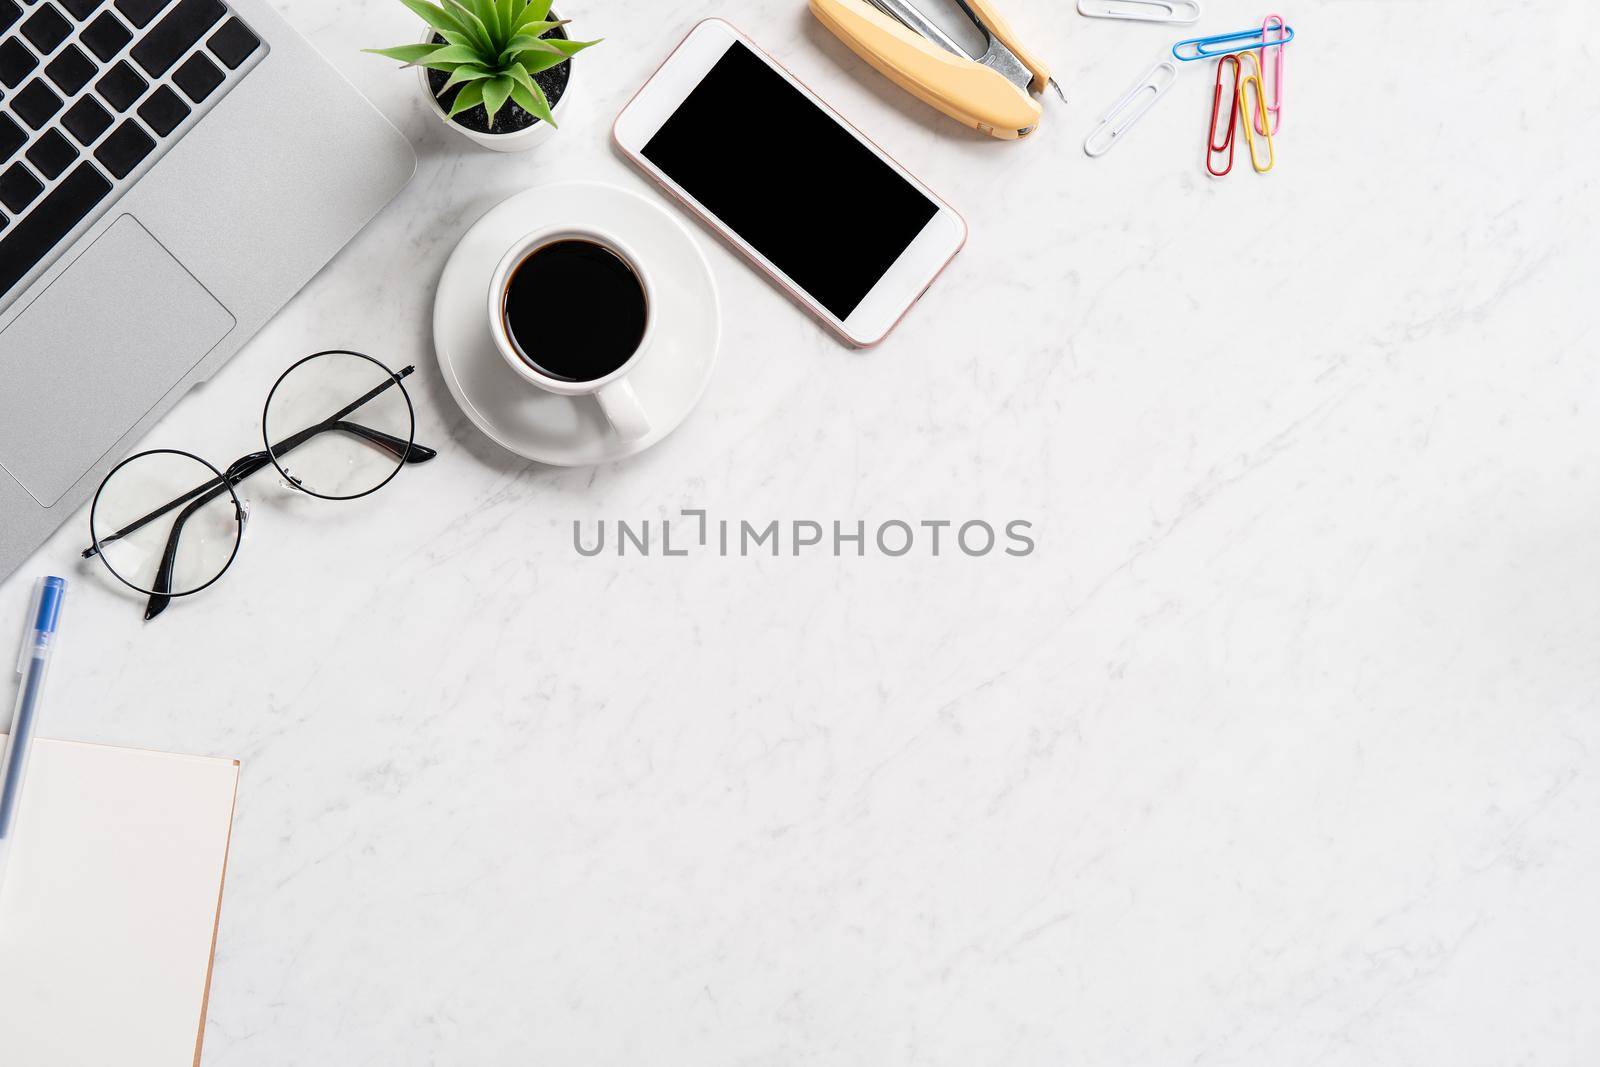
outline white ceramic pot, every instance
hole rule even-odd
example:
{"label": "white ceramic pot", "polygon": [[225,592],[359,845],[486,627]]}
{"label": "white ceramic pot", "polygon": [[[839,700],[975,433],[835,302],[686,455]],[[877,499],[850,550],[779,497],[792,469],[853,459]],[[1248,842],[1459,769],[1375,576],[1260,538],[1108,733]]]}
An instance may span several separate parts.
{"label": "white ceramic pot", "polygon": [[[428,81],[428,68],[418,66],[419,78],[423,94],[434,112],[444,124],[462,136],[482,147],[499,152],[516,152],[528,150],[548,139],[557,131],[549,123],[539,120],[523,130],[505,134],[485,134],[467,128],[453,121],[432,91]],[[552,113],[558,124],[563,120],[568,101],[572,94],[572,74],[570,68],[568,83],[560,98],[552,107]],[[432,42],[435,30],[428,28],[422,38],[423,44]]]}

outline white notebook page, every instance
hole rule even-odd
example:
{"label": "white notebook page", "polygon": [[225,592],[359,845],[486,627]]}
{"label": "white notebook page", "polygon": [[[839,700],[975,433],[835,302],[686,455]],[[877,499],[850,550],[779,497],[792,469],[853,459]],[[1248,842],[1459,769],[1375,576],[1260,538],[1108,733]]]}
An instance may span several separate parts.
{"label": "white notebook page", "polygon": [[184,1067],[197,1061],[238,776],[237,762],[38,739],[34,746],[0,899],[0,1063],[45,1067]]}

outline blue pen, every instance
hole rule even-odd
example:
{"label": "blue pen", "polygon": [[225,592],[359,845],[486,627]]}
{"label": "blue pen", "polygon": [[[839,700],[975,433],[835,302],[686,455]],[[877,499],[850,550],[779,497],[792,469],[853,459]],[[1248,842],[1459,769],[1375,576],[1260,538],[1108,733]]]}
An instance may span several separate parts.
{"label": "blue pen", "polygon": [[36,586],[28,617],[17,669],[22,676],[17,704],[0,761],[0,880],[4,873],[4,861],[9,850],[34,731],[41,708],[42,696],[67,584],[61,577],[41,578]]}

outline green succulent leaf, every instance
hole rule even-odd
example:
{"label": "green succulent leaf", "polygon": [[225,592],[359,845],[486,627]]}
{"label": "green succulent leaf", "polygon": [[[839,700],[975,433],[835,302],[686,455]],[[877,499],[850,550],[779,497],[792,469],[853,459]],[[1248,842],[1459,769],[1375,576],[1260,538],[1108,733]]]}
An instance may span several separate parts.
{"label": "green succulent leaf", "polygon": [[469,0],[473,5],[474,9],[491,33],[491,40],[496,42],[504,37],[508,28],[502,24],[500,6],[496,0]]}
{"label": "green succulent leaf", "polygon": [[568,61],[568,57],[563,53],[541,52],[526,52],[519,54],[512,66],[517,69],[524,70],[528,75],[536,74]]}
{"label": "green succulent leaf", "polygon": [[492,43],[495,31],[495,23],[492,17],[492,11],[487,18],[483,6],[476,0],[445,0],[445,2],[461,8],[464,13],[460,16],[464,22],[482,27],[484,42]]}
{"label": "green succulent leaf", "polygon": [[528,35],[517,35],[508,42],[501,56],[508,59],[521,51],[539,51],[554,52],[559,51],[551,40]]}
{"label": "green succulent leaf", "polygon": [[546,96],[536,84],[530,89],[519,83],[513,87],[512,99],[525,110],[555,128],[556,124]]}
{"label": "green succulent leaf", "polygon": [[509,77],[513,82],[526,88],[531,92],[535,85],[529,72],[519,65],[513,64],[504,69],[505,76]]}
{"label": "green succulent leaf", "polygon": [[500,109],[511,96],[515,83],[508,75],[500,75],[482,82],[474,82],[475,85],[482,85],[483,102],[491,125]]}
{"label": "green succulent leaf", "polygon": [[536,104],[532,92],[519,82],[513,86],[512,95],[512,100],[524,109],[532,113],[532,109]]}
{"label": "green succulent leaf", "polygon": [[570,57],[601,42],[599,39],[591,41],[578,41],[561,38],[543,38],[540,43],[566,56]]}
{"label": "green succulent leaf", "polygon": [[520,13],[517,20],[516,29],[520,32],[523,27],[547,19],[552,5],[552,0],[530,0]]}
{"label": "green succulent leaf", "polygon": [[449,111],[449,116],[453,118],[466,110],[483,103],[483,81],[473,81],[464,85],[458,93]]}
{"label": "green succulent leaf", "polygon": [[494,72],[480,66],[472,64],[463,64],[455,69],[440,90],[441,93],[456,85],[494,76]]}
{"label": "green succulent leaf", "polygon": [[498,0],[497,7],[497,13],[503,36],[509,39],[515,32],[515,27],[522,5],[514,0]]}
{"label": "green succulent leaf", "polygon": [[481,62],[481,53],[465,45],[453,45],[447,44],[440,46],[426,58],[425,65],[439,69],[438,64],[453,64],[477,62]]}
{"label": "green succulent leaf", "polygon": [[383,56],[410,65],[416,64],[430,56],[439,46],[432,44],[419,43],[380,49],[363,49],[368,53]]}
{"label": "green succulent leaf", "polygon": [[537,39],[557,28],[569,24],[570,20],[541,20],[526,26],[519,27],[511,40],[524,39]]}
{"label": "green succulent leaf", "polygon": [[472,40],[473,45],[487,52],[492,49],[492,39],[488,29],[480,17],[460,0],[444,0],[445,8],[454,13],[462,25],[464,31]]}
{"label": "green succulent leaf", "polygon": [[519,48],[514,50],[509,48],[501,56],[502,64],[507,66],[514,65],[521,62],[524,56],[529,57],[544,55],[553,55],[564,58],[566,54],[558,49],[547,46],[548,42],[540,42],[539,46],[535,47]]}
{"label": "green succulent leaf", "polygon": [[428,25],[441,32],[447,31],[458,32],[462,30],[462,26],[455,16],[438,5],[427,0],[399,0],[408,8],[423,19]]}

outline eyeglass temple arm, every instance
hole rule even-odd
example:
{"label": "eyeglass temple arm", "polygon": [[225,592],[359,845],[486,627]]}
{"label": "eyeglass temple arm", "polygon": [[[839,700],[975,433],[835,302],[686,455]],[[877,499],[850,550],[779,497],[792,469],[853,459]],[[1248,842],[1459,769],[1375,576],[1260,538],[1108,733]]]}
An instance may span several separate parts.
{"label": "eyeglass temple arm", "polygon": [[[162,505],[113,533],[98,539],[98,543],[82,551],[81,556],[87,559],[99,554],[100,546],[117,541],[138,530],[171,511],[199,497],[198,505],[203,505],[216,497],[225,485],[231,486],[254,474],[270,463],[272,452],[258,451],[241,458],[228,468],[223,479],[213,478],[190,491]],[[327,427],[311,427],[275,445],[273,451],[281,456]],[[175,527],[184,520],[181,516]]]}
{"label": "eyeglass temple arm", "polygon": [[[275,456],[284,456],[318,435],[337,430],[372,443],[405,462],[427,462],[439,454],[430,448],[363,425],[358,422],[331,421],[315,426],[311,426],[278,442],[269,453],[251,453],[234,463],[223,477],[227,485],[236,485],[268,465]],[[190,517],[222,494],[224,486],[212,477],[209,491],[202,485],[203,496],[179,512],[162,553],[162,562],[155,572],[154,589],[144,607],[144,621],[148,622],[173,603],[170,593],[174,566],[178,565],[178,542]],[[195,493],[172,502],[163,511],[170,510]],[[111,536],[122,536],[129,531],[121,530]]]}
{"label": "eyeglass temple arm", "polygon": [[436,451],[413,441],[409,442],[393,435],[357,424],[345,421],[337,421],[324,428],[345,432],[374,444],[409,464],[423,463],[437,457]]}
{"label": "eyeglass temple arm", "polygon": [[176,508],[185,504],[204,494],[209,494],[200,503],[209,502],[225,484],[235,484],[259,470],[264,463],[254,465],[236,476],[234,472],[249,462],[258,458],[269,462],[267,452],[257,452],[241,458],[228,468],[228,477],[221,479],[213,478],[176,498],[160,506],[113,533],[98,539],[98,543],[81,551],[81,558],[92,558],[100,553],[100,546],[115,542],[140,529]]}
{"label": "eyeglass temple arm", "polygon": [[436,457],[436,451],[413,442],[407,442],[395,436],[345,421],[345,417],[414,372],[414,366],[407,365],[355,400],[345,405],[321,422],[295,434],[269,449],[272,456],[281,456],[325,430],[336,429],[351,433],[378,445],[405,462],[421,463]]}
{"label": "eyeglass temple arm", "polygon": [[218,497],[229,487],[257,472],[271,461],[268,453],[257,452],[242,458],[229,467],[221,481],[213,478],[210,490],[188,504],[177,516],[167,539],[153,585],[153,591],[147,602],[145,620],[149,621],[162,613],[171,604],[170,587],[182,530],[190,517],[207,504]]}
{"label": "eyeglass temple arm", "polygon": [[[330,421],[306,429],[285,439],[268,452],[258,452],[242,458],[227,470],[224,481],[229,485],[236,484],[270,464],[274,455],[282,456],[324,432],[342,431],[372,443],[408,463],[421,463],[437,457],[436,451],[384,432],[346,421]],[[171,603],[170,584],[183,527],[191,516],[222,493],[224,486],[213,479],[210,491],[191,503],[178,515],[169,534],[146,608],[145,621],[158,617]],[[166,510],[177,505],[180,501],[168,506]]]}

